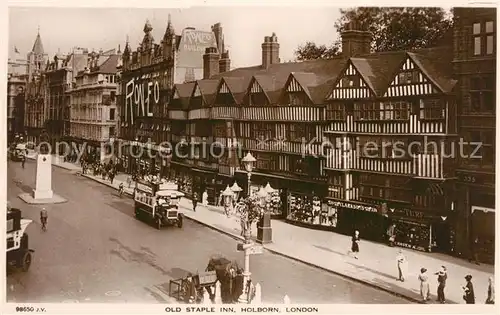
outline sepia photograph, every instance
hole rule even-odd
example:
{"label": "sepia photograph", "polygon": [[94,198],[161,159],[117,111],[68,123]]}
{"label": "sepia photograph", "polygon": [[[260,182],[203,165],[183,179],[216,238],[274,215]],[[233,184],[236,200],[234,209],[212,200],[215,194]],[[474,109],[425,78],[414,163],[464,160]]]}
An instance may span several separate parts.
{"label": "sepia photograph", "polygon": [[495,264],[496,52],[497,7],[465,7],[263,6],[110,7],[8,6],[4,43],[6,54],[5,135],[6,246],[5,309],[7,313],[52,313],[60,303],[67,310],[98,304],[122,313],[136,312],[132,305],[152,305],[151,313],[335,313],[335,305],[412,305],[412,312],[446,310],[422,305],[483,304],[467,311],[495,313]]}

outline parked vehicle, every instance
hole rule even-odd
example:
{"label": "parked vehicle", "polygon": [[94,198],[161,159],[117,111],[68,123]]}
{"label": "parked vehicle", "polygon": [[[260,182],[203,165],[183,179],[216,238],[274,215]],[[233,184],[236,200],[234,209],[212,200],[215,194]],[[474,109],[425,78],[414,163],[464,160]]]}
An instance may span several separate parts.
{"label": "parked vehicle", "polygon": [[179,199],[185,195],[178,191],[178,185],[172,182],[148,181],[140,180],[136,182],[136,186],[134,191],[135,211],[135,217],[139,219],[144,219],[154,224],[159,229],[164,226],[173,225],[177,225],[177,227],[182,228],[183,221],[183,217],[178,208]]}
{"label": "parked vehicle", "polygon": [[10,159],[13,161],[22,161],[22,159],[26,157],[27,152],[26,145],[21,143],[11,147],[9,151],[10,151]]}
{"label": "parked vehicle", "polygon": [[7,261],[7,268],[18,268],[25,272],[29,270],[32,260],[32,254],[35,250],[29,249],[29,243],[28,236],[25,232],[27,227],[33,220],[23,219],[21,215],[21,210],[13,208],[7,207],[7,247],[6,251]]}

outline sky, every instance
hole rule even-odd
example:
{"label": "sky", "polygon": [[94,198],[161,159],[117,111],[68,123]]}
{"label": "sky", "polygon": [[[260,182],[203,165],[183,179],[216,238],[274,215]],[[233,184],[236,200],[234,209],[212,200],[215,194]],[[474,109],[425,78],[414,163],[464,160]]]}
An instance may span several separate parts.
{"label": "sky", "polygon": [[211,25],[221,21],[225,38],[225,44],[230,53],[232,68],[261,64],[261,44],[265,36],[269,36],[275,31],[280,45],[280,57],[282,62],[295,59],[294,52],[298,46],[308,41],[329,45],[339,38],[333,24],[340,16],[339,9],[334,7],[305,7],[192,7],[183,9],[119,8],[59,8],[37,7],[10,7],[8,24],[9,48],[9,57],[14,58],[14,46],[18,50],[23,58],[31,51],[39,27],[44,49],[51,59],[57,53],[67,54],[73,46],[103,51],[121,46],[122,51],[128,35],[132,50],[136,49],[144,36],[143,27],[148,18],[153,28],[152,33],[156,43],[160,43],[166,28],[169,12],[176,32],[179,36],[183,28],[191,26],[201,30],[210,30]]}

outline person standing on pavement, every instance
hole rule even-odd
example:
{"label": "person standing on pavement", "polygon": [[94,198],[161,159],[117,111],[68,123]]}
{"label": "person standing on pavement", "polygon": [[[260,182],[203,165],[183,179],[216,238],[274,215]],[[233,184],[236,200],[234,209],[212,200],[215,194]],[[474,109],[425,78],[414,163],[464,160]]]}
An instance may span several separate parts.
{"label": "person standing on pavement", "polygon": [[430,285],[428,280],[427,269],[425,268],[421,268],[420,271],[420,276],[419,274],[418,279],[420,282],[420,294],[422,298],[422,302],[424,303],[428,300],[430,299]]}
{"label": "person standing on pavement", "polygon": [[193,202],[192,200],[193,206],[193,211],[196,212],[196,208],[198,203],[198,194],[195,192],[193,195]]}
{"label": "person standing on pavement", "polygon": [[132,175],[128,175],[130,176],[127,176],[126,183],[127,181],[128,188],[131,188],[132,179]]}
{"label": "person standing on pavement", "polygon": [[474,261],[475,264],[480,265],[479,258],[478,260],[479,252],[478,254],[479,248],[479,237],[475,237],[471,245],[471,254],[469,259],[469,263],[470,262]]}
{"label": "person standing on pavement", "polygon": [[387,231],[388,243],[390,247],[393,247],[394,245],[396,235],[395,234],[396,224],[392,224],[388,229]]}
{"label": "person standing on pavement", "polygon": [[22,168],[24,169],[25,168],[26,156],[25,154],[22,154],[21,159]]}
{"label": "person standing on pavement", "polygon": [[407,260],[401,249],[400,249],[398,254],[397,257],[398,276],[398,279],[396,280],[403,282],[405,281],[406,270],[407,266],[406,267],[407,261]]}
{"label": "person standing on pavement", "polygon": [[463,299],[465,300],[466,304],[475,304],[475,298],[473,285],[471,281],[472,277],[471,275],[466,275],[465,277],[466,281],[466,285],[463,287],[462,287],[464,291]]}
{"label": "person standing on pavement", "polygon": [[208,194],[206,190],[205,190],[202,195],[202,203],[206,208],[208,205]]}
{"label": "person standing on pavement", "polygon": [[112,168],[109,172],[108,176],[110,180],[110,183],[113,184],[114,176],[115,178],[115,173],[113,169]]}
{"label": "person standing on pavement", "polygon": [[437,301],[443,304],[446,302],[444,291],[446,285],[447,275],[446,267],[442,265],[441,270],[434,274],[438,275],[438,281],[437,296]]}
{"label": "person standing on pavement", "polygon": [[354,235],[353,235],[351,240],[352,242],[351,247],[351,251],[353,254],[355,259],[358,259],[359,247],[359,240],[360,242],[359,231],[357,230],[355,230]]}
{"label": "person standing on pavement", "polygon": [[493,277],[491,275],[488,280],[488,285],[487,298],[485,303],[488,304],[495,304],[494,302],[495,298],[494,281]]}

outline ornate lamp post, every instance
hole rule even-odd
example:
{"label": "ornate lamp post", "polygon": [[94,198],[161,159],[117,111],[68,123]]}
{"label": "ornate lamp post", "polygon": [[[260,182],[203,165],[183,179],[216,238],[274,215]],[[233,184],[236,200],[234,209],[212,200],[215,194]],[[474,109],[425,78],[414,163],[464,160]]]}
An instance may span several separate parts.
{"label": "ornate lamp post", "polygon": [[234,184],[230,187],[231,191],[235,194],[235,201],[238,201],[239,199],[239,195],[243,189],[236,183],[238,182],[234,182]]}
{"label": "ornate lamp post", "polygon": [[251,181],[251,177],[253,169],[254,164],[256,161],[256,160],[250,152],[248,152],[245,157],[243,157],[242,161],[247,172],[248,181],[247,184],[247,193],[249,197],[251,193],[250,185]]}
{"label": "ornate lamp post", "polygon": [[222,193],[224,205],[224,208],[226,215],[229,215],[229,211],[228,210],[232,205],[235,195],[233,191],[231,190],[229,186],[227,186],[225,190]]}
{"label": "ornate lamp post", "polygon": [[265,187],[264,186],[265,191],[269,194],[271,194],[276,190],[270,186],[269,181]]}

